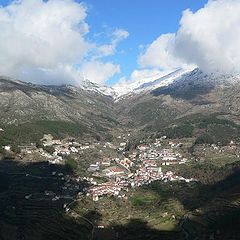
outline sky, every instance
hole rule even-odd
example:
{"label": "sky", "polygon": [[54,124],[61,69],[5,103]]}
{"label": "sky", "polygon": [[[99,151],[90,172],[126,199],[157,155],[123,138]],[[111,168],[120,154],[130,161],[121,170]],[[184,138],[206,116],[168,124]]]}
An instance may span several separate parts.
{"label": "sky", "polygon": [[198,67],[207,72],[231,73],[240,71],[240,49],[239,45],[240,35],[240,0],[120,0],[18,0],[14,1],[8,0],[0,0],[0,75],[8,76],[35,83],[52,84],[80,84],[85,78],[93,82],[119,87],[127,87],[131,84],[142,79],[149,79],[158,77],[180,68],[190,68]]}
{"label": "sky", "polygon": [[116,27],[126,29],[129,33],[129,38],[118,45],[119,53],[111,59],[120,64],[122,70],[121,73],[110,79],[109,84],[119,80],[119,78],[130,75],[133,69],[138,68],[137,59],[140,51],[140,47],[147,45],[157,38],[160,34],[177,31],[183,10],[189,8],[195,11],[204,6],[207,1],[205,0],[167,0],[113,0],[87,0],[86,2],[90,7],[90,11],[87,19],[93,31],[93,35],[100,32],[110,31]]}

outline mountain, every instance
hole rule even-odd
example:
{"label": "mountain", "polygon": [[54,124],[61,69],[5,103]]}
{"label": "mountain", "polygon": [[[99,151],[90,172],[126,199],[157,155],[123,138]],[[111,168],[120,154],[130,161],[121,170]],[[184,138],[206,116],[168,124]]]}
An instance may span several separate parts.
{"label": "mountain", "polygon": [[120,98],[125,96],[123,95],[134,94],[139,93],[145,91],[168,85],[177,79],[182,77],[185,74],[194,69],[190,68],[188,69],[179,69],[175,71],[171,72],[167,72],[151,76],[146,78],[140,79],[137,81],[132,82],[128,82],[124,84],[118,84],[113,88],[116,92],[116,94],[114,94]]}
{"label": "mountain", "polygon": [[[99,138],[102,137],[111,139],[113,132],[125,131],[132,128],[138,135],[140,130],[148,134],[157,133],[162,131],[167,128],[177,125],[185,124],[188,119],[196,119],[196,116],[201,116],[199,122],[204,118],[212,116],[239,124],[240,104],[240,75],[231,75],[207,74],[198,69],[180,69],[176,71],[155,79],[139,81],[140,85],[135,84],[133,89],[129,88],[127,93],[122,95],[113,88],[96,84],[86,80],[78,87],[70,85],[54,86],[38,85],[1,77],[0,82],[0,116],[1,128],[9,128],[14,126],[14,135],[20,126],[24,125],[25,132],[32,132],[37,126],[41,126],[41,132],[39,129],[39,135],[43,132],[64,132],[62,127],[59,129],[50,129],[46,126],[61,126],[61,123],[70,124],[76,124],[67,127],[72,130],[76,126],[81,129],[81,133]],[[25,129],[29,129],[30,123],[34,124],[30,130]]]}
{"label": "mountain", "polygon": [[[86,87],[77,87],[69,85],[53,86],[37,85],[33,84],[1,77],[0,80],[0,118],[1,128],[5,129],[14,128],[14,135],[18,129],[23,128],[25,132],[29,131],[33,131],[36,126],[41,127],[41,131],[47,133],[50,129],[45,127],[51,125],[50,121],[60,124],[64,122],[71,125],[70,128],[77,126],[82,130],[79,132],[90,134],[90,136],[96,136],[109,137],[112,128],[116,127],[118,124],[113,104],[112,97],[102,93],[105,89],[97,89],[96,85],[91,85],[91,89]],[[61,132],[60,129],[56,129],[56,125],[52,124],[55,132]],[[30,124],[34,123],[35,125],[29,130]]]}
{"label": "mountain", "polygon": [[92,82],[86,79],[87,80],[84,80],[82,84],[79,86],[83,89],[87,91],[99,93],[107,96],[111,96],[111,97],[115,98],[117,97],[117,93],[114,88],[103,85],[100,85]]}
{"label": "mountain", "polygon": [[[220,120],[227,121],[227,124],[239,124],[240,104],[240,75],[220,75],[215,73],[207,74],[197,68],[193,70],[180,72],[179,70],[159,79],[144,84],[128,94],[123,95],[115,102],[115,106],[118,112],[121,112],[124,116],[128,116],[128,122],[124,122],[132,127],[140,129],[148,134],[155,134],[159,132],[165,132],[165,128],[169,130],[178,125],[180,129],[184,129],[185,125],[189,125],[190,120],[195,123],[190,124],[194,129],[194,131],[198,131],[202,121],[212,121],[217,124]],[[233,129],[228,129],[229,132],[233,132]]]}
{"label": "mountain", "polygon": [[[239,216],[239,205],[236,204],[239,199],[239,160],[237,156],[239,149],[234,149],[234,145],[222,146],[240,137],[240,126],[239,122],[240,108],[240,75],[229,75],[207,74],[198,69],[189,71],[178,70],[163,77],[138,85],[129,93],[119,96],[111,89],[86,81],[79,87],[69,85],[57,86],[36,85],[4,78],[0,78],[0,127],[5,131],[0,131],[0,146],[11,144],[13,151],[16,145],[40,140],[44,133],[50,133],[55,136],[69,135],[78,137],[81,143],[81,138],[111,141],[123,133],[129,133],[127,147],[133,146],[140,141],[165,135],[169,138],[178,138],[177,143],[183,142],[188,146],[176,148],[179,153],[186,155],[191,161],[185,164],[176,164],[170,168],[180,176],[200,180],[188,183],[157,181],[141,188],[135,188],[128,200],[119,204],[119,199],[115,204],[113,199],[101,199],[96,208],[89,199],[83,199],[78,207],[80,215],[83,208],[87,210],[86,219],[93,217],[97,219],[102,216],[107,217],[110,209],[113,213],[117,209],[120,215],[113,215],[126,219],[129,213],[125,211],[126,207],[131,210],[132,216],[150,216],[159,225],[159,217],[163,219],[167,210],[169,215],[161,223],[173,224],[169,220],[174,218],[174,227],[178,222],[179,230],[163,231],[164,235],[157,234],[157,230],[147,230],[146,223],[136,221],[126,226],[114,225],[118,232],[126,233],[122,239],[131,236],[135,237],[139,228],[139,233],[146,232],[153,239],[185,239],[177,237],[182,229],[188,239],[194,239],[197,235],[201,239],[207,239],[218,231],[218,239],[238,239],[234,235],[238,236]],[[50,165],[43,163],[19,164],[19,162],[1,161],[2,176],[1,181],[3,197],[1,199],[3,229],[7,232],[9,228],[15,235],[9,237],[14,240],[18,236],[31,236],[42,236],[43,232],[55,239],[66,232],[67,239],[71,236],[90,236],[92,227],[84,221],[84,225],[77,225],[73,218],[66,217],[61,212],[66,199],[61,196],[58,202],[51,197],[45,201],[39,201],[38,197],[40,193],[52,192],[58,194],[67,194],[67,199],[79,193],[80,189],[86,186],[70,177],[69,169],[65,169],[64,165]],[[84,154],[80,153],[77,163],[81,169],[81,175],[92,161],[97,162],[101,156],[98,146],[95,152],[91,150]],[[197,143],[219,143],[216,148],[201,145]],[[103,207],[103,211],[98,215],[91,209],[99,209]],[[22,224],[24,217],[28,220],[29,226]],[[110,228],[106,225],[103,232],[107,234]],[[203,154],[204,160],[194,161]],[[33,222],[42,227],[37,231]],[[51,235],[57,228],[59,235]],[[107,149],[105,154],[112,154],[111,150]],[[14,226],[25,226],[24,230],[19,232],[22,228]],[[148,213],[158,211],[159,215]],[[66,171],[68,177],[62,178]],[[137,204],[132,204],[135,197]],[[114,230],[111,225],[110,234]],[[124,137],[119,141],[126,141]],[[67,185],[70,190],[65,191]],[[162,166],[167,169],[171,166]],[[216,155],[212,156],[214,150]],[[140,196],[151,196],[146,198]],[[230,226],[225,223],[230,222]]]}

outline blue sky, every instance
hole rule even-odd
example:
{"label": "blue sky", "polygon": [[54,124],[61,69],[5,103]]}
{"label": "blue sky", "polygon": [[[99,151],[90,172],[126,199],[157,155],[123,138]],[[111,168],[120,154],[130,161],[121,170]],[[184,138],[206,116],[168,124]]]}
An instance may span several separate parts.
{"label": "blue sky", "polygon": [[188,8],[195,12],[197,10],[203,7],[207,2],[207,0],[85,0],[84,2],[89,6],[89,13],[87,19],[91,29],[89,36],[90,39],[94,38],[94,34],[102,32],[108,32],[112,30],[116,27],[122,28],[128,31],[130,35],[127,39],[118,44],[118,53],[110,58],[114,62],[120,64],[121,68],[121,73],[114,76],[109,82],[111,84],[115,83],[121,76],[129,76],[133,70],[138,67],[137,60],[140,51],[139,46],[149,44],[162,34],[171,32],[173,33],[177,31],[179,26],[179,21],[182,15],[182,11]]}

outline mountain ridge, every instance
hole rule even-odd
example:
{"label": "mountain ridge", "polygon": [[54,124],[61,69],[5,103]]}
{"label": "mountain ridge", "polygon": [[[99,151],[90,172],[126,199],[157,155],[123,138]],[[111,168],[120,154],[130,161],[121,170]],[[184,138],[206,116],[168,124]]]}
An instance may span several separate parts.
{"label": "mountain ridge", "polygon": [[167,75],[139,86],[135,91],[131,91],[124,95],[117,95],[114,88],[104,87],[86,80],[82,86],[64,85],[42,85],[30,83],[3,77],[0,78],[0,121],[2,125],[20,124],[28,122],[41,121],[62,121],[80,124],[86,128],[103,135],[116,130],[132,128],[137,129],[144,129],[151,126],[153,130],[157,126],[168,127],[174,120],[189,116],[196,114],[211,114],[220,113],[231,120],[238,121],[236,116],[240,114],[240,75],[229,75],[207,74],[198,69],[190,70],[180,69]]}

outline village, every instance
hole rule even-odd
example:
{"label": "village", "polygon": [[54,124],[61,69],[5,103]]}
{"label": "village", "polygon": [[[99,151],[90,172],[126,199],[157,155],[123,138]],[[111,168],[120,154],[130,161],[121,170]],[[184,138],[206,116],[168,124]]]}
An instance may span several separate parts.
{"label": "village", "polygon": [[168,142],[165,135],[161,139],[155,139],[155,143],[141,144],[136,147],[136,149],[126,154],[123,148],[126,146],[126,142],[120,142],[118,150],[120,156],[114,159],[105,158],[89,166],[88,171],[92,172],[92,176],[103,177],[107,178],[109,181],[98,184],[96,181],[91,181],[92,185],[88,191],[88,195],[91,195],[94,201],[98,201],[100,196],[116,196],[119,198],[125,198],[130,188],[134,188],[150,184],[155,181],[184,181],[188,182],[197,180],[193,179],[186,179],[180,176],[175,175],[173,171],[162,171],[162,167],[177,164],[185,164],[188,160],[177,150],[181,147],[181,143]]}
{"label": "village", "polygon": [[[79,143],[76,139],[69,137],[61,140],[55,138],[50,134],[45,134],[41,140],[41,147],[33,143],[27,145],[19,146],[21,158],[34,154],[37,154],[47,161],[51,164],[65,164],[66,157],[70,156],[76,159],[83,154],[89,151],[96,151],[100,153],[101,157],[92,162],[88,162],[88,166],[85,170],[86,175],[77,176],[75,180],[79,181],[82,180],[88,183],[89,188],[85,189],[86,195],[90,197],[95,201],[104,196],[114,196],[118,198],[126,198],[130,189],[135,189],[143,185],[148,185],[155,181],[182,181],[189,182],[198,180],[191,178],[189,179],[175,174],[171,166],[186,164],[193,159],[196,160],[206,157],[206,147],[202,146],[198,146],[199,155],[199,159],[187,153],[183,143],[178,140],[170,140],[165,136],[155,139],[151,142],[146,143],[142,142],[137,145],[133,150],[127,151],[128,139],[129,135],[117,137],[118,141],[114,143],[106,142],[83,142]],[[208,150],[219,153],[233,149],[236,153],[236,157],[240,157],[235,144],[232,141],[227,147],[220,147],[216,145],[211,145]],[[111,149],[115,156],[105,156],[102,149]],[[12,146],[5,146],[5,151],[10,151]],[[80,192],[78,196],[83,196]]]}

